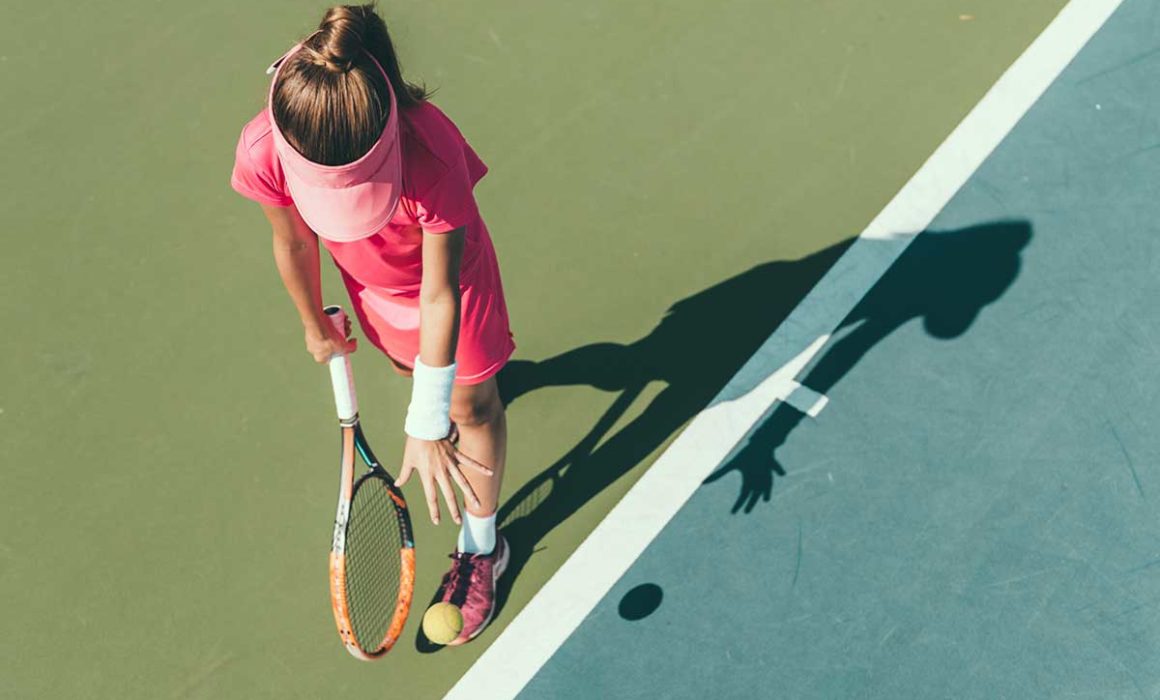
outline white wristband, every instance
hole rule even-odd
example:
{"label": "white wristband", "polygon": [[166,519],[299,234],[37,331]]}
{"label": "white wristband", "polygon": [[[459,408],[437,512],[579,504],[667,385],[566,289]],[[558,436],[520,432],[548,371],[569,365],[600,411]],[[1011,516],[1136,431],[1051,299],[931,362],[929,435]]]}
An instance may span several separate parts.
{"label": "white wristband", "polygon": [[423,364],[417,355],[414,364],[412,397],[409,405],[404,428],[407,435],[419,439],[432,441],[445,439],[450,431],[450,413],[451,396],[457,364],[453,363],[447,367],[435,368]]}

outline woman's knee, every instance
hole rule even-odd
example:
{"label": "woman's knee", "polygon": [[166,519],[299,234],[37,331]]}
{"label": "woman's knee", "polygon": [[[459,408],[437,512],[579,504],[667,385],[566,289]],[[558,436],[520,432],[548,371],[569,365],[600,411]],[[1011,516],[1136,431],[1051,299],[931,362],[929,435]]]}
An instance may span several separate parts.
{"label": "woman's knee", "polygon": [[474,426],[489,423],[497,419],[503,413],[503,405],[493,378],[482,384],[473,386],[456,386],[452,398],[450,417],[457,424],[463,426]]}

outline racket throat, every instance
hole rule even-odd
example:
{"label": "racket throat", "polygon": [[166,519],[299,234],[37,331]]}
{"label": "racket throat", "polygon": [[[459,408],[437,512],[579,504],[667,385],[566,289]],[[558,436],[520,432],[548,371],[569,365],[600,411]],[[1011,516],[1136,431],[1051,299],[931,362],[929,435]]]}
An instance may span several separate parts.
{"label": "racket throat", "polygon": [[339,503],[336,515],[331,548],[335,554],[343,554],[345,550],[347,528],[349,520],[350,502],[344,500]]}

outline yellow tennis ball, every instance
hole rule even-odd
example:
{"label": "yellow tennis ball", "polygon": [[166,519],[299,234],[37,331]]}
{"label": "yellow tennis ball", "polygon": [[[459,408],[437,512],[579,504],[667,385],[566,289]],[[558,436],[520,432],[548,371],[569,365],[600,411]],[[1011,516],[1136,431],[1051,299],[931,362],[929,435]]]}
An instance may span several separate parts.
{"label": "yellow tennis ball", "polygon": [[463,630],[463,619],[460,609],[452,603],[441,602],[435,604],[428,608],[424,615],[422,625],[425,636],[433,643],[445,645],[456,639]]}

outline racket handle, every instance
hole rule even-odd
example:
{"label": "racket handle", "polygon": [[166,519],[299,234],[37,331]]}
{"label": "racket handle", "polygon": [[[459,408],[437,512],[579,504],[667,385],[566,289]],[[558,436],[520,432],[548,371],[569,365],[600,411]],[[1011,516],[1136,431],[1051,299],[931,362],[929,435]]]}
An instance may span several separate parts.
{"label": "racket handle", "polygon": [[[344,353],[333,354],[328,362],[334,395],[337,414],[340,421],[351,421],[357,416],[358,408],[350,360],[348,355]],[[340,306],[330,305],[323,309],[341,335],[345,336],[345,325],[347,316]]]}

